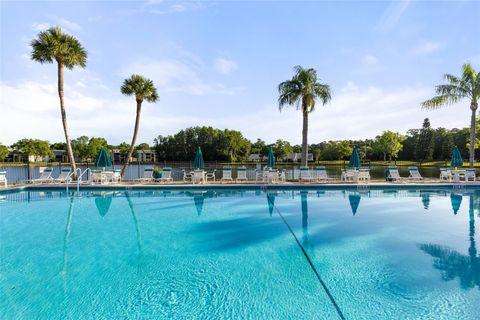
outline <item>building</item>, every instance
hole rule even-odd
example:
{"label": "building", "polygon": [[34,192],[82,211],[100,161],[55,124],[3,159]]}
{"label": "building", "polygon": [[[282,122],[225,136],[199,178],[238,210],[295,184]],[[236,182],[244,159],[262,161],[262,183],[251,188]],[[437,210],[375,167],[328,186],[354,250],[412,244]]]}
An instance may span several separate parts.
{"label": "building", "polygon": [[52,161],[58,162],[65,163],[69,162],[68,156],[66,151],[64,150],[52,150],[53,153],[55,157],[50,160]]}
{"label": "building", "polygon": [[[300,162],[302,157],[301,153],[290,153],[288,154],[287,155],[287,161],[292,162]],[[308,159],[308,161],[314,161],[313,153],[308,153],[307,157]]]}
{"label": "building", "polygon": [[148,162],[153,163],[157,162],[156,152],[153,150],[137,150],[137,155],[136,160],[140,162]]}
{"label": "building", "polygon": [[113,163],[123,163],[125,159],[125,157],[121,152],[119,149],[112,149],[110,152],[110,157]]}
{"label": "building", "polygon": [[267,159],[267,157],[261,154],[250,154],[250,157],[249,155],[248,161],[253,162],[257,162],[266,161]]}

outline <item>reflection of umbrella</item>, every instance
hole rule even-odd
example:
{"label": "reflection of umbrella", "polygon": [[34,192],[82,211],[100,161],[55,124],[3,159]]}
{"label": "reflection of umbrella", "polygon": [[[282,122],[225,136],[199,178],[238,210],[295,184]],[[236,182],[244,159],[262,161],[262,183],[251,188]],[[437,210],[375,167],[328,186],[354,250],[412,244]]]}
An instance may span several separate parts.
{"label": "reflection of umbrella", "polygon": [[274,208],[275,200],[275,196],[278,194],[275,192],[270,192],[272,193],[267,193],[268,211],[269,209],[270,216],[272,216]]}
{"label": "reflection of umbrella", "polygon": [[463,165],[463,163],[460,152],[457,146],[455,146],[452,152],[451,157],[451,161],[450,166],[453,167],[457,168],[458,167],[462,167]]}
{"label": "reflection of umbrella", "polygon": [[430,203],[430,194],[427,192],[420,192],[420,196],[424,207],[424,209],[428,210]]}
{"label": "reflection of umbrella", "polygon": [[271,168],[273,168],[275,165],[275,158],[274,156],[272,147],[270,145],[268,152],[267,166]]}
{"label": "reflection of umbrella", "polygon": [[353,215],[355,216],[356,213],[358,209],[361,198],[360,194],[349,194],[349,200]]}
{"label": "reflection of umbrella", "polygon": [[104,194],[103,194],[100,196],[95,198],[95,204],[100,215],[103,217],[107,214],[111,205],[112,201],[112,196],[107,196]]}
{"label": "reflection of umbrella", "polygon": [[361,163],[359,155],[357,150],[355,146],[352,150],[352,152],[349,163],[349,167],[352,168],[359,168],[361,165]]}
{"label": "reflection of umbrella", "polygon": [[462,200],[462,196],[461,194],[457,194],[451,193],[451,196],[450,194],[452,208],[455,215],[457,214],[460,208]]}
{"label": "reflection of umbrella", "polygon": [[96,158],[95,162],[95,166],[98,167],[103,167],[103,168],[112,166],[112,162],[109,155],[108,154],[107,150],[102,146],[102,147]]}
{"label": "reflection of umbrella", "polygon": [[480,290],[480,256],[477,256],[477,253],[475,241],[474,210],[474,201],[473,196],[470,196],[470,204],[469,211],[470,215],[469,232],[469,237],[470,245],[467,256],[446,247],[434,244],[420,244],[420,249],[429,254],[435,258],[433,266],[442,272],[442,279],[445,281],[453,280],[457,277],[459,278],[461,287],[466,289],[475,287],[476,285]]}
{"label": "reflection of umbrella", "polygon": [[200,217],[203,210],[204,202],[205,196],[204,198],[203,192],[199,192],[201,193],[194,193],[194,195],[193,197],[197,213],[198,217],[199,215]]}
{"label": "reflection of umbrella", "polygon": [[306,245],[309,237],[308,232],[308,201],[307,203],[308,196],[308,192],[306,191],[302,191],[300,192],[301,198],[301,203],[302,219],[302,223],[303,237],[304,245]]}
{"label": "reflection of umbrella", "polygon": [[195,156],[193,165],[195,169],[202,169],[206,166],[205,165],[202,152],[200,147],[198,147],[197,152]]}

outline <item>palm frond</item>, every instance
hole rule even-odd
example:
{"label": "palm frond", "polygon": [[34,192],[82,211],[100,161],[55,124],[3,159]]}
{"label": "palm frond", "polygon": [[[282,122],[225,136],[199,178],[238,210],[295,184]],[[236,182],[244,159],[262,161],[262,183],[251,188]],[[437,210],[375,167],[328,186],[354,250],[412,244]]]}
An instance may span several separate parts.
{"label": "palm frond", "polygon": [[437,109],[445,105],[449,105],[454,104],[460,101],[464,98],[466,97],[462,96],[454,95],[450,94],[446,94],[448,95],[441,95],[434,97],[431,99],[425,101],[421,104],[423,109]]}

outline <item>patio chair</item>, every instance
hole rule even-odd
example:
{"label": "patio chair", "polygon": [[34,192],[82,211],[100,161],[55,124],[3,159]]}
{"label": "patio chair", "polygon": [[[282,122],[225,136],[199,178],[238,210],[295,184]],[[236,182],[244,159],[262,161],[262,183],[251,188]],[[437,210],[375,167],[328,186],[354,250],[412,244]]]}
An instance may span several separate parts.
{"label": "patio chair", "polygon": [[172,168],[168,167],[166,167],[162,169],[162,174],[160,178],[158,180],[161,182],[165,181],[166,182],[171,182],[173,181],[172,174]]}
{"label": "patio chair", "polygon": [[52,182],[53,180],[52,176],[53,170],[51,167],[47,167],[45,168],[40,168],[40,177],[36,179],[31,179],[30,182],[33,183],[45,183]]}
{"label": "patio chair", "polygon": [[216,175],[215,177],[216,169],[215,169],[210,173],[206,173],[205,175],[205,179],[207,183],[209,179],[212,179],[214,183],[216,180]]}
{"label": "patio chair", "polygon": [[452,177],[448,168],[440,168],[440,180],[443,181],[451,181],[452,179]]}
{"label": "patio chair", "polygon": [[0,183],[3,183],[5,188],[7,188],[7,184],[6,171],[0,171]]}
{"label": "patio chair", "polygon": [[255,180],[256,184],[260,179],[263,183],[264,182],[268,175],[269,169],[271,168],[267,167],[262,168],[264,169],[256,169],[255,172]]}
{"label": "patio chair", "polygon": [[59,175],[56,179],[52,180],[55,182],[62,183],[70,182],[72,180],[70,175],[71,171],[70,168],[62,168]]}
{"label": "patio chair", "polygon": [[476,180],[476,173],[475,169],[469,168],[468,170],[467,168],[464,176],[464,180],[467,182],[471,181],[475,182]]}
{"label": "patio chair", "polygon": [[98,183],[96,182],[103,183],[102,172],[103,171],[98,169],[94,169],[92,170],[91,171],[91,182],[94,183]]}
{"label": "patio chair", "polygon": [[285,170],[282,170],[278,172],[278,174],[280,182],[285,183],[286,179],[286,174]]}
{"label": "patio chair", "polygon": [[357,173],[357,171],[353,169],[342,169],[341,180],[342,181],[355,181],[358,176]]}
{"label": "patio chair", "polygon": [[223,169],[221,181],[233,181],[232,176],[232,168],[228,166],[224,166]]}
{"label": "patio chair", "polygon": [[121,170],[119,169],[114,169],[113,172],[113,182],[116,183],[121,181]]}
{"label": "patio chair", "polygon": [[247,172],[246,167],[242,166],[237,168],[237,176],[236,181],[248,181],[247,174],[246,176]]}
{"label": "patio chair", "polygon": [[386,177],[386,180],[389,181],[393,182],[395,181],[399,181],[402,179],[399,173],[398,168],[397,166],[388,166]]}
{"label": "patio chair", "polygon": [[370,183],[370,179],[371,179],[369,171],[371,169],[367,168],[359,168],[358,172],[357,181],[357,182],[361,182]]}
{"label": "patio chair", "polygon": [[310,181],[314,179],[312,177],[310,171],[308,167],[300,167],[300,175],[299,180],[303,180]]}
{"label": "patio chair", "polygon": [[184,170],[182,170],[183,172],[183,182],[187,182],[187,180],[192,181],[193,177],[193,174],[188,172]]}
{"label": "patio chair", "polygon": [[153,168],[145,168],[143,172],[143,177],[139,178],[138,181],[152,181],[153,179]]}
{"label": "patio chair", "polygon": [[315,179],[319,181],[327,181],[333,179],[329,177],[328,177],[325,166],[317,166],[315,169]]}
{"label": "patio chair", "polygon": [[410,174],[409,179],[416,180],[423,180],[423,178],[419,172],[418,167],[414,166],[410,166],[412,167],[408,167],[408,169]]}

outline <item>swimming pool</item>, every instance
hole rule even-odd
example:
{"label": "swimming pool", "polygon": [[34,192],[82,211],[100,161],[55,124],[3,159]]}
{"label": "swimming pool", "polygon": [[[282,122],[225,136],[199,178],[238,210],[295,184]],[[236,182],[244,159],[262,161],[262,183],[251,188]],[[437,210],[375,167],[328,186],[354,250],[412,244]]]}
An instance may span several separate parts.
{"label": "swimming pool", "polygon": [[480,258],[476,248],[480,202],[480,189],[350,188],[285,189],[269,188],[138,190],[86,190],[70,195],[56,189],[34,190],[0,194],[0,318],[73,319],[175,319],[188,318],[217,319],[390,319],[478,319],[480,315]]}

